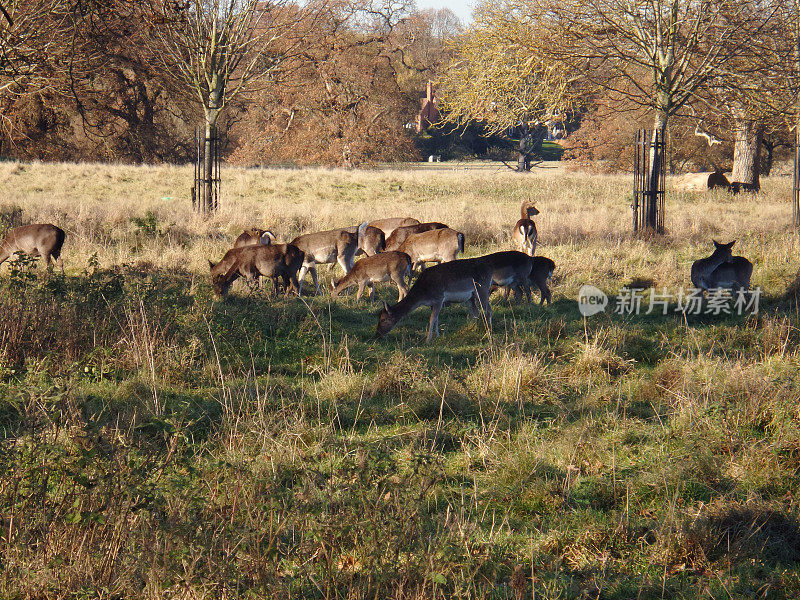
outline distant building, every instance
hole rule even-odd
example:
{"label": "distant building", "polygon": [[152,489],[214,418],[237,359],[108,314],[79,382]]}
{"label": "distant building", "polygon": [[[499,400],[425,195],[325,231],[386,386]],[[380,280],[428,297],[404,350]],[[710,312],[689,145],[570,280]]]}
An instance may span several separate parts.
{"label": "distant building", "polygon": [[438,101],[435,95],[433,84],[430,80],[427,85],[426,95],[420,99],[421,104],[421,108],[415,119],[415,129],[418,134],[430,126],[439,122],[440,118],[440,114],[438,108]]}

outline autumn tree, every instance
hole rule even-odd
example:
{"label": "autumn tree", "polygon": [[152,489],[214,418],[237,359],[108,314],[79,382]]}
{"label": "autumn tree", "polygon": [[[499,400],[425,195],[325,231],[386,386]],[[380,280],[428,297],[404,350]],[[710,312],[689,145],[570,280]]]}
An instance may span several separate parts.
{"label": "autumn tree", "polygon": [[[751,38],[759,32],[761,12],[757,11],[758,0],[634,0],[506,0],[498,5],[484,4],[478,13],[477,27],[465,37],[463,57],[447,80],[454,81],[460,72],[466,80],[464,86],[452,85],[449,105],[455,114],[470,117],[488,116],[507,126],[516,120],[538,120],[565,109],[591,94],[604,93],[650,108],[654,134],[664,137],[669,122],[705,83],[734,58],[749,51]],[[652,177],[647,210],[649,226],[655,227],[655,195],[662,158],[653,146],[651,158]]]}

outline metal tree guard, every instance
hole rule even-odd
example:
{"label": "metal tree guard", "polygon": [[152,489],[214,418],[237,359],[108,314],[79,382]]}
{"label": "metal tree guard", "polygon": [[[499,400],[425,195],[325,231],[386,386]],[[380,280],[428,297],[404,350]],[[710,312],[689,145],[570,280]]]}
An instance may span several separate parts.
{"label": "metal tree guard", "polygon": [[[219,137],[216,127],[212,127],[210,137],[206,139],[204,127],[198,127],[196,131],[196,160],[194,166],[194,184],[192,188],[192,202],[194,210],[204,214],[216,211],[219,205],[220,181],[221,183],[220,170]],[[207,161],[206,152],[207,148],[210,156]]]}
{"label": "metal tree guard", "polygon": [[[666,156],[666,141],[659,131],[651,132],[645,129],[637,130],[635,145],[634,170],[633,225],[634,232],[639,232],[648,229],[652,229],[659,233],[664,232],[665,192]],[[657,157],[657,171],[653,171],[651,163],[651,156]],[[652,187],[651,180],[654,175],[658,179]]]}
{"label": "metal tree guard", "polygon": [[793,223],[795,227],[800,227],[800,131],[798,131],[798,140],[796,140],[793,175],[793,193],[792,197],[793,215]]}

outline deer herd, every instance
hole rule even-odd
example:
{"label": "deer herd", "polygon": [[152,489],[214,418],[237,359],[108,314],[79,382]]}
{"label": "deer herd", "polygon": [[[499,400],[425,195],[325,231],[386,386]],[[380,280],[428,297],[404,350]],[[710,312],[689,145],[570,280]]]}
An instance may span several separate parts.
{"label": "deer herd", "polygon": [[[218,263],[209,262],[211,281],[215,294],[224,298],[237,278],[249,280],[272,278],[276,296],[282,284],[286,296],[293,291],[300,296],[306,275],[310,273],[316,293],[320,293],[317,264],[339,265],[345,276],[331,281],[331,294],[334,298],[357,285],[356,301],[368,286],[372,303],[375,283],[392,281],[398,288],[398,302],[393,305],[384,304],[378,318],[377,337],[382,338],[406,315],[422,305],[431,307],[427,340],[439,334],[439,314],[445,303],[464,302],[473,316],[482,316],[487,327],[491,328],[492,312],[488,297],[496,289],[503,289],[507,299],[512,291],[518,298],[523,292],[530,303],[532,286],[539,290],[542,304],[552,301],[548,283],[556,264],[549,258],[536,256],[537,230],[533,219],[539,212],[528,199],[521,206],[521,217],[511,230],[511,240],[518,250],[497,252],[476,258],[456,258],[465,251],[465,235],[439,222],[421,223],[415,218],[385,218],[350,227],[299,235],[287,243],[278,243],[275,235],[269,230],[249,229],[241,234]],[[753,266],[745,257],[731,255],[734,242],[723,244],[714,241],[715,250],[709,257],[694,261],[691,270],[691,282],[700,293],[716,288],[728,288],[731,292],[749,289]],[[59,261],[66,232],[52,224],[34,224],[11,229],[0,246],[0,264],[18,252],[42,257],[49,266],[52,259]],[[423,270],[409,289],[412,273]],[[424,269],[428,261],[438,264]],[[363,258],[355,262],[355,257],[364,254]]]}

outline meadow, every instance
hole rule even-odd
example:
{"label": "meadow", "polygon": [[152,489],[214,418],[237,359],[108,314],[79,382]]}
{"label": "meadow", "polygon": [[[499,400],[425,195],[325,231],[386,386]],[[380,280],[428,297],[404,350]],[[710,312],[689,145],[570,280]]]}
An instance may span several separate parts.
{"label": "meadow", "polygon": [[[193,212],[188,198],[192,167],[0,163],[0,232],[24,223],[53,222],[67,231],[62,270],[49,273],[25,261],[0,267],[0,598],[796,598],[800,593],[800,353],[800,314],[791,288],[800,267],[798,233],[790,227],[790,179],[767,178],[759,195],[669,193],[665,235],[640,238],[630,233],[631,176],[570,173],[553,164],[524,176],[491,166],[388,168],[374,171],[223,169],[221,209],[205,221]],[[493,297],[494,327],[472,320],[462,305],[441,312],[442,336],[426,345],[427,308],[408,316],[383,340],[374,339],[378,305],[328,295],[281,298],[238,282],[225,302],[213,299],[206,260],[218,260],[245,227],[269,227],[279,239],[391,215],[442,221],[466,234],[468,257],[509,247],[508,233],[525,198],[536,200],[539,253],[556,261],[552,304],[543,306]],[[743,315],[648,314],[581,316],[575,299],[582,284],[596,285],[613,298],[626,286],[672,291],[689,287],[690,262],[712,253],[711,238],[730,242],[755,265],[752,284],[763,289],[758,314]],[[378,294],[391,304],[398,291],[386,284]]]}

